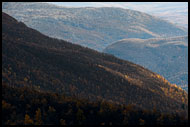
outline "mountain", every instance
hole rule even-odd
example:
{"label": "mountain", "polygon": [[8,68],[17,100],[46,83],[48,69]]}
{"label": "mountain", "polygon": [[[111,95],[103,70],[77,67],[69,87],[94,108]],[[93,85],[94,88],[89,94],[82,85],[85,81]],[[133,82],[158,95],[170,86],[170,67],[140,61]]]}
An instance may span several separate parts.
{"label": "mountain", "polygon": [[[64,108],[60,105],[65,102],[68,106],[72,107],[72,97],[80,99],[85,99],[90,103],[99,100],[118,105],[133,105],[135,109],[148,110],[155,110],[160,113],[168,113],[173,114],[178,113],[187,118],[188,102],[188,94],[183,90],[181,88],[171,84],[161,76],[133,63],[119,59],[111,55],[97,52],[97,51],[64,41],[48,37],[33,29],[28,27],[23,23],[18,21],[5,13],[2,13],[2,73],[3,95],[3,100],[2,104],[4,108],[3,113],[7,112],[7,116],[12,116],[8,118],[17,118],[18,123],[23,117],[23,111],[31,111],[33,117],[36,110],[36,121],[42,123],[39,121],[41,114],[45,117],[47,113],[45,109],[42,114],[38,106],[45,108],[48,107],[47,103],[55,104],[54,106],[58,104],[61,107],[56,107],[56,110],[60,109],[61,112]],[[58,100],[53,98],[61,97],[61,95],[68,97],[66,102]],[[25,120],[28,122],[32,122],[29,115],[25,115]],[[55,110],[49,104],[50,112],[54,112]],[[40,94],[41,96],[47,99],[39,99]],[[11,122],[7,117],[6,122]],[[82,111],[79,111],[78,115],[80,115]],[[67,117],[67,119],[72,119],[72,117]]]}
{"label": "mountain", "polygon": [[126,2],[121,6],[124,8],[133,9],[131,10],[136,10],[150,14],[165,20],[167,20],[179,26],[181,26],[187,29],[188,29],[188,2],[156,2],[158,3],[152,2],[140,2],[142,3],[136,2]]}
{"label": "mountain", "polygon": [[179,26],[181,26],[188,29],[188,2],[179,3],[177,2],[172,2],[164,3],[160,2],[160,3],[155,5],[153,8],[155,8],[155,6],[157,6],[156,9],[151,9],[153,10],[148,9],[147,8],[146,13],[148,13],[156,16],[169,21]]}
{"label": "mountain", "polygon": [[125,39],[118,41],[104,49],[104,52],[112,54],[118,57],[135,63],[143,66],[163,76],[170,82],[179,85],[188,92],[188,37],[186,36],[180,36],[182,37],[165,38],[143,39],[139,39],[135,38],[131,39]]}
{"label": "mountain", "polygon": [[168,22],[142,12],[119,8],[110,7],[92,8],[94,7],[76,8],[71,8],[58,6],[51,4],[45,3],[19,2],[4,2],[2,6],[2,10],[8,14],[12,16],[18,20],[23,22],[30,27],[36,29],[42,33],[51,37],[62,39],[91,48],[96,50],[101,51],[109,45],[116,41],[126,38],[138,38],[145,39],[150,38],[161,37],[182,36],[187,35],[187,30],[183,28],[175,26],[175,25]]}
{"label": "mountain", "polygon": [[136,10],[142,12],[150,14],[163,19],[164,20],[168,20],[168,21],[180,26],[188,29],[188,2],[156,2],[158,3],[152,2],[112,2],[93,2],[95,3],[89,2],[50,2],[46,2],[49,3],[54,4],[58,6],[73,7],[118,7],[126,9]]}

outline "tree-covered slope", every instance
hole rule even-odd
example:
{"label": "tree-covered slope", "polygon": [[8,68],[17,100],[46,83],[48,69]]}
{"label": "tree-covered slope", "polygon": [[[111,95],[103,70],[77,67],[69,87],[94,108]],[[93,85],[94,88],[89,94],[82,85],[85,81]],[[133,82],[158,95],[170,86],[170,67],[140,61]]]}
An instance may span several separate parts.
{"label": "tree-covered slope", "polygon": [[28,88],[29,87],[15,88],[11,87],[6,84],[2,84],[2,125],[187,125],[189,120],[182,115],[184,114],[175,114],[161,113],[154,110],[144,110],[136,108],[134,105],[117,105],[113,103],[109,103],[105,101],[99,100],[95,102],[90,102],[87,100],[74,97],[68,97],[64,95],[59,95],[54,93],[46,92],[41,92]]}
{"label": "tree-covered slope", "polygon": [[26,86],[33,90],[57,93],[58,94],[63,94],[66,96],[74,96],[82,99],[86,99],[91,102],[99,99],[116,104],[132,104],[139,108],[151,110],[155,109],[159,112],[171,113],[175,113],[179,112],[184,114],[186,118],[188,103],[188,97],[186,92],[178,87],[169,83],[162,77],[138,65],[117,58],[113,56],[102,53],[77,45],[61,40],[50,38],[33,29],[29,28],[21,22],[17,22],[15,19],[4,13],[2,13],[2,83],[14,88],[22,88]]}
{"label": "tree-covered slope", "polygon": [[3,11],[12,16],[18,20],[23,22],[30,27],[36,29],[46,35],[53,37],[62,39],[91,48],[101,51],[106,47],[112,43],[121,39],[128,38],[140,38],[145,39],[155,37],[167,37],[176,36],[187,35],[187,30],[176,26],[168,22],[142,12],[125,9],[109,7],[103,8],[70,8],[57,6],[45,3],[19,2],[4,2],[2,8]]}
{"label": "tree-covered slope", "polygon": [[188,92],[188,37],[186,36],[182,36],[180,37],[166,38],[144,39],[139,39],[135,38],[131,39],[125,39],[118,41],[104,49],[104,52],[107,53],[112,54],[118,57],[135,63],[143,66],[157,73],[162,75],[170,82],[179,85]]}

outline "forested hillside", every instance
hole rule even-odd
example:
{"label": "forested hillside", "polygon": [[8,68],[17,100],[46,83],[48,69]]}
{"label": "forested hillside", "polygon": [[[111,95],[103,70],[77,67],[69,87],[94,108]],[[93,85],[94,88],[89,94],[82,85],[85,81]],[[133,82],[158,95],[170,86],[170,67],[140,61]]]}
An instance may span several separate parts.
{"label": "forested hillside", "polygon": [[3,94],[2,103],[2,124],[5,125],[50,125],[187,125],[187,119],[183,115],[175,114],[161,113],[154,110],[146,110],[138,109],[133,105],[117,105],[113,103],[109,103],[105,101],[99,100],[95,102],[90,102],[84,99],[79,99],[75,97],[69,97],[52,93],[42,92],[32,90],[26,87],[22,88],[22,89],[10,87],[3,83],[2,87],[3,91],[2,96]]}
{"label": "forested hillside", "polygon": [[[65,124],[87,124],[88,120],[86,122],[90,110],[86,107],[92,108],[92,112],[97,113],[102,106],[98,105],[98,99],[111,105],[118,105],[116,113],[114,109],[110,109],[112,114],[107,117],[108,113],[107,108],[99,111],[107,114],[103,115],[91,115],[92,117],[101,118],[97,123],[106,124],[111,121],[111,117],[116,115],[121,115],[121,119],[117,121],[113,124],[117,124],[123,121],[127,121],[131,118],[131,122],[136,119],[136,121],[151,123],[151,121],[148,122],[148,117],[152,110],[158,112],[154,122],[164,119],[169,123],[173,120],[177,120],[179,124],[187,122],[188,100],[188,96],[186,92],[179,87],[171,84],[161,76],[133,63],[119,59],[111,55],[105,54],[64,41],[48,37],[18,21],[6,14],[2,12],[2,69],[3,99],[2,103],[4,116],[3,124],[32,124],[33,122],[37,124],[56,124],[60,123]],[[142,112],[137,113],[137,115],[130,109],[131,114],[127,118],[121,113],[125,110],[119,106],[124,106],[131,105]],[[82,101],[81,110],[77,107],[76,102],[72,97]],[[55,97],[65,96],[66,98],[61,101]],[[168,118],[169,116],[161,115],[161,113],[169,113],[172,118]],[[148,110],[147,114],[143,118],[142,113]],[[61,109],[62,106],[66,106],[67,108]],[[72,109],[74,111],[66,110],[68,109]],[[76,114],[76,118],[72,116]],[[52,119],[51,122],[47,118]],[[90,123],[94,123],[93,121],[89,121]],[[163,124],[167,122],[159,122]],[[67,100],[71,98],[70,102]],[[69,103],[76,103],[73,105]]]}

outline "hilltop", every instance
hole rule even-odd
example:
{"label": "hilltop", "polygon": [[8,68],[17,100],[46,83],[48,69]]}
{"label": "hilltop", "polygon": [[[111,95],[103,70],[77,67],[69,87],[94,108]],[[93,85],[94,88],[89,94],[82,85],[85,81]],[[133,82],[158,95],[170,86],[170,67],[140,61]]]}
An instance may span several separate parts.
{"label": "hilltop", "polygon": [[146,39],[150,38],[163,37],[182,36],[187,35],[187,30],[183,28],[175,26],[175,25],[169,22],[147,14],[141,12],[128,9],[108,7],[95,8],[91,7],[79,8],[71,8],[58,6],[51,4],[43,3],[21,2],[17,3],[11,2],[4,2],[2,6],[2,10],[8,14],[12,16],[18,20],[23,22],[30,27],[35,29],[46,35],[52,37],[66,40],[70,42],[91,48],[96,50],[101,51],[109,45],[116,41],[127,38],[137,38]]}
{"label": "hilltop", "polygon": [[135,63],[143,66],[165,77],[170,82],[179,85],[188,92],[188,37],[186,36],[179,36],[181,37],[164,38],[142,39],[133,38],[131,39],[123,39],[114,43],[106,48],[104,50],[105,53],[113,54],[114,55],[125,60],[128,60]]}

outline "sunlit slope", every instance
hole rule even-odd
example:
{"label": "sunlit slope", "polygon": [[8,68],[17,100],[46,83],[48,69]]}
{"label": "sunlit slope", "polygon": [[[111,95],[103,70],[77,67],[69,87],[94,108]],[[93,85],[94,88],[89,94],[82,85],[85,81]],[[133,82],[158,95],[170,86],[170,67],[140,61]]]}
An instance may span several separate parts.
{"label": "sunlit slope", "polygon": [[104,52],[112,54],[118,57],[135,63],[143,66],[153,71],[162,75],[172,83],[174,83],[181,86],[186,90],[188,90],[188,41],[188,37],[186,36],[182,36],[180,37],[166,38],[144,39],[135,39],[137,38],[129,39],[124,39],[117,42],[107,47],[104,51]]}
{"label": "sunlit slope", "polygon": [[20,3],[8,2],[9,3],[4,2],[2,8],[3,12],[5,12],[18,20],[23,22],[30,27],[36,29],[46,35],[62,39],[91,48],[101,51],[106,47],[112,43],[121,39],[128,38],[141,38],[143,39],[159,37],[166,37],[187,35],[187,31],[183,28],[175,26],[175,25],[168,22],[142,12],[125,9],[109,7],[103,8],[94,8],[90,7],[82,8],[70,8],[57,6],[45,3],[19,2]]}

